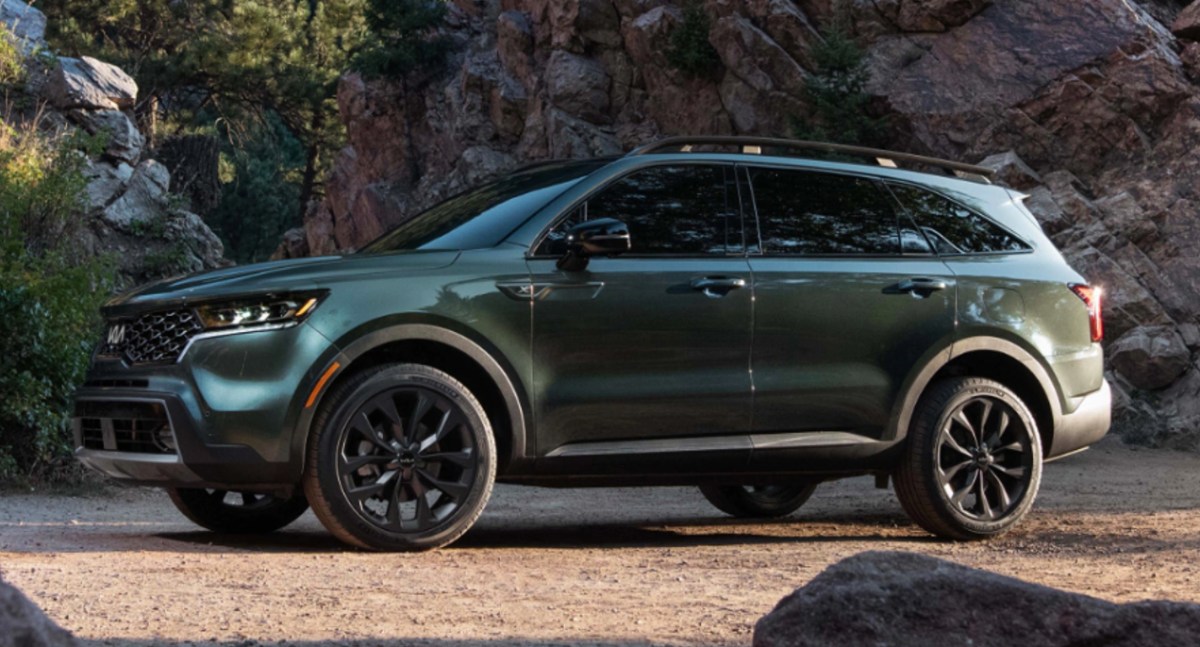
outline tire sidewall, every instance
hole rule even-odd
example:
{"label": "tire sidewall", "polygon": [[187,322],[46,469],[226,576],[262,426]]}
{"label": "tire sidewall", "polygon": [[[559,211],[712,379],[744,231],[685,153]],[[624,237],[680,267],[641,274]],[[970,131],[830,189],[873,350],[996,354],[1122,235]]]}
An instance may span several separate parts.
{"label": "tire sidewall", "polygon": [[[441,371],[422,365],[397,365],[382,369],[342,395],[318,432],[318,436],[311,448],[316,454],[310,465],[315,465],[318,486],[333,515],[364,547],[380,549],[418,549],[438,547],[452,542],[467,531],[481,512],[490,496],[496,473],[496,453],[491,427],[481,406],[465,387]],[[406,533],[388,531],[363,518],[344,492],[338,477],[335,462],[340,450],[338,446],[343,429],[361,406],[380,393],[398,386],[414,386],[432,391],[446,398],[459,407],[467,421],[477,450],[476,476],[467,496],[450,518],[425,531]]]}

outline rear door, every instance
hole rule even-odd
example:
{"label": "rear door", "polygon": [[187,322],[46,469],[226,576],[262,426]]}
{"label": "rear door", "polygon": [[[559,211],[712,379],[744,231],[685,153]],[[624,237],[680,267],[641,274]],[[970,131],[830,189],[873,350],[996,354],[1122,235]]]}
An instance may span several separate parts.
{"label": "rear door", "polygon": [[773,447],[800,446],[881,438],[904,378],[934,349],[951,343],[955,325],[955,275],[933,253],[923,235],[902,215],[884,186],[871,177],[784,167],[746,167],[759,238],[750,257],[756,300],[752,365],[755,391],[753,427],[756,434],[784,434],[769,441]]}
{"label": "rear door", "polygon": [[[553,227],[529,260],[532,282],[535,412],[540,454],[551,458],[590,457],[613,461],[633,470],[629,455],[655,456],[679,452],[709,452],[723,464],[745,464],[751,412],[750,362],[752,298],[735,167],[727,164],[679,163],[639,169],[598,190]],[[564,250],[564,232],[574,223],[612,217],[628,224],[633,248],[617,258],[592,258],[586,270],[572,273],[555,267]]]}

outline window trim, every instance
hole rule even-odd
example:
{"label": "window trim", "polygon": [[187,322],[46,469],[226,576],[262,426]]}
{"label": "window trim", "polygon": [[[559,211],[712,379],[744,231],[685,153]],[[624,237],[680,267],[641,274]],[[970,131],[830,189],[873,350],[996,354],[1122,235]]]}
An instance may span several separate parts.
{"label": "window trim", "polygon": [[[768,163],[738,163],[738,167],[744,171],[744,178],[750,202],[748,208],[753,212],[755,229],[757,234],[756,241],[757,252],[749,255],[754,258],[819,259],[892,259],[915,258],[925,259],[937,257],[936,248],[928,242],[930,253],[905,253],[900,235],[900,219],[906,216],[912,219],[907,210],[902,210],[902,206],[891,191],[887,189],[883,178],[870,174]],[[897,253],[833,253],[803,254],[780,252],[768,253],[762,243],[761,217],[758,207],[754,185],[750,172],[754,168],[760,168],[790,171],[820,175],[847,177],[867,181],[875,185],[885,200],[891,202],[896,218]]]}
{"label": "window trim", "polygon": [[737,193],[735,197],[742,236],[742,251],[719,254],[679,254],[627,253],[621,254],[618,258],[631,259],[692,259],[743,258],[748,256],[746,212],[740,185],[736,175],[738,164],[734,162],[717,160],[672,160],[632,168],[589,190],[573,201],[551,220],[547,226],[540,232],[526,251],[525,260],[554,260],[561,256],[536,253],[552,230],[559,224],[595,196],[628,177],[636,173],[659,168],[681,166],[706,166],[732,170]]}
{"label": "window trim", "polygon": [[[927,240],[934,255],[940,258],[955,259],[977,257],[994,257],[1010,255],[1031,254],[1035,252],[1035,247],[1030,241],[988,215],[959,201],[932,187],[918,183],[889,178],[882,181],[885,188],[897,205],[906,215]],[[930,193],[947,201],[954,205],[991,224],[1022,244],[1026,248],[1019,250],[1014,250],[979,252],[941,253],[917,223],[916,215],[892,189],[893,184],[900,185]]]}

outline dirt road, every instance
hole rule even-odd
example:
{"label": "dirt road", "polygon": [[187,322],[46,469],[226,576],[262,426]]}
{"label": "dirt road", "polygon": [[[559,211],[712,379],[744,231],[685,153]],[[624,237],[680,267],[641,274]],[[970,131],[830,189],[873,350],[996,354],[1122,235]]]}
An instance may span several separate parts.
{"label": "dirt road", "polygon": [[0,573],[43,607],[52,618],[81,637],[104,644],[311,642],[355,640],[390,645],[628,644],[749,645],[753,623],[785,595],[835,561],[864,550],[915,551],[1115,601],[1163,598],[1200,602],[1200,455],[1132,449],[1109,440],[1091,452],[1048,466],[1038,506],[1017,532],[983,545],[935,542],[908,523],[890,491],[875,490],[870,478],[823,485],[804,510],[779,523],[740,523],[721,517],[693,489],[547,490],[500,486],[478,526],[453,548],[417,555],[371,554],[346,550],[325,533],[310,513],[284,532],[253,539],[214,535],[187,524],[159,491],[112,488],[86,496],[0,495]]}

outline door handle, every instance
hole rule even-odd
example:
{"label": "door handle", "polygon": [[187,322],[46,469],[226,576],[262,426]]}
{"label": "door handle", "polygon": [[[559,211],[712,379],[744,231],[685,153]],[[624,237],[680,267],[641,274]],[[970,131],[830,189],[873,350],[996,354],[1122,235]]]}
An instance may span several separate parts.
{"label": "door handle", "polygon": [[924,278],[911,278],[900,282],[896,286],[896,290],[901,293],[930,292],[947,289],[948,285],[946,281],[938,279]]}
{"label": "door handle", "polygon": [[746,286],[746,279],[735,277],[703,277],[694,279],[691,281],[690,285],[693,290],[700,291],[711,298],[719,298],[724,296],[733,290],[742,288]]}

